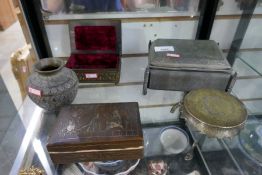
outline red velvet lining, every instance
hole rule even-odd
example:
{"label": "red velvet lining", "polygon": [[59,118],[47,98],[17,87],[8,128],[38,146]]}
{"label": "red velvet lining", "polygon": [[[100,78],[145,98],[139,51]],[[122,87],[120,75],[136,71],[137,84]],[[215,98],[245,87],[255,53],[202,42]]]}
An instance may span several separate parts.
{"label": "red velvet lining", "polygon": [[119,55],[115,54],[72,54],[69,59],[66,65],[66,67],[73,69],[96,69],[113,68],[117,68],[119,60]]}
{"label": "red velvet lining", "polygon": [[76,49],[79,50],[109,50],[116,51],[117,42],[116,35],[116,31],[114,26],[77,26],[74,28],[75,34],[75,41]]}

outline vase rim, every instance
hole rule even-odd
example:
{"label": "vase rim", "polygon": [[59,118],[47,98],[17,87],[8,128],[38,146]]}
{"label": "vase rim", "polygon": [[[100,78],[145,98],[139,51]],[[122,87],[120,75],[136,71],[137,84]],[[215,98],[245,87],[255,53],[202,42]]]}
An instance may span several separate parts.
{"label": "vase rim", "polygon": [[64,66],[62,60],[61,60],[57,58],[45,58],[40,60],[36,63],[35,63],[34,67],[35,71],[41,74],[49,74],[57,72],[63,68]]}

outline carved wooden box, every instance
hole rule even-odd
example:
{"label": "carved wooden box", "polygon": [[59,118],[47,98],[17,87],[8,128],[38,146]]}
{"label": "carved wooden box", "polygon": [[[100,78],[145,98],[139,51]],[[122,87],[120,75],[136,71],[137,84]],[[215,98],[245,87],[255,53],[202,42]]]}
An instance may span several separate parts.
{"label": "carved wooden box", "polygon": [[47,149],[54,163],[61,164],[77,162],[90,161],[115,160],[139,159],[143,157],[143,136],[141,126],[138,104],[139,103],[132,102],[128,103],[95,104],[80,104],[63,107],[60,112],[56,123],[52,131],[47,145]]}

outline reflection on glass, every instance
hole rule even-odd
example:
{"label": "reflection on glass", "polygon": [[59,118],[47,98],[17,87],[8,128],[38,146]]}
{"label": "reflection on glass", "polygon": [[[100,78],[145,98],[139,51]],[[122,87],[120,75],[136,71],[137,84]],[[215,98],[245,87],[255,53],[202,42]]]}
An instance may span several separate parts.
{"label": "reflection on glass", "polygon": [[84,12],[88,13],[97,12],[108,12],[117,11],[121,11],[123,10],[123,6],[121,0],[72,0],[71,4],[70,5],[70,10],[74,12]]}
{"label": "reflection on glass", "polygon": [[43,10],[48,11],[54,13],[84,13],[107,12],[125,12],[146,11],[188,11],[190,6],[194,6],[198,4],[198,0],[41,0]]}
{"label": "reflection on glass", "polygon": [[125,12],[126,11],[135,11],[144,10],[156,8],[157,4],[157,0],[132,0],[134,1],[130,0],[125,0],[123,5],[124,5]]}
{"label": "reflection on glass", "polygon": [[65,3],[63,2],[68,0],[41,0],[42,8],[44,10],[49,11],[53,13],[57,13],[62,11],[64,9],[64,5]]}

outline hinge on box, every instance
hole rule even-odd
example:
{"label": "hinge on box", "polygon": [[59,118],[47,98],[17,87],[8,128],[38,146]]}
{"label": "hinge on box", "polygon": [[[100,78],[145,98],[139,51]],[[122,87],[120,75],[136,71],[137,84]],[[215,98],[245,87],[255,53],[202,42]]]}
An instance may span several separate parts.
{"label": "hinge on box", "polygon": [[237,77],[237,72],[234,72],[231,76],[229,81],[228,84],[227,89],[226,87],[226,92],[231,93],[236,81]]}
{"label": "hinge on box", "polygon": [[177,109],[181,107],[182,106],[182,102],[181,101],[176,103],[172,106],[172,107],[170,111],[172,113],[174,113],[176,110]]}

